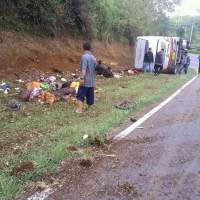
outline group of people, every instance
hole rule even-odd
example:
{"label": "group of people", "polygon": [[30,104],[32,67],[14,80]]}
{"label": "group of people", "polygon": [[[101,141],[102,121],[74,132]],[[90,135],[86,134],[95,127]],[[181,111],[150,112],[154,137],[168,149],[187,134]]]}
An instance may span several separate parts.
{"label": "group of people", "polygon": [[[165,50],[163,49],[156,53],[155,62],[154,60],[154,56],[151,48],[150,47],[146,53],[145,52],[144,61],[144,72],[153,72],[154,70],[154,75],[159,75],[162,70],[163,70],[164,58],[164,54]],[[187,74],[188,68],[190,64],[190,56],[189,56],[187,51],[185,49],[184,52],[182,56],[180,66],[178,70],[179,74],[180,74],[184,71],[185,74]],[[200,71],[200,64],[199,66],[199,73]],[[199,55],[199,59],[200,61],[200,57]]]}
{"label": "group of people", "polygon": [[155,58],[155,62],[154,60],[154,56],[151,48],[150,47],[146,53],[145,52],[144,61],[144,70],[145,74],[147,72],[153,72],[154,70],[154,75],[159,75],[162,70],[163,70],[164,58],[164,49],[162,49],[158,52],[157,53]]}
{"label": "group of people", "polygon": [[[99,61],[97,66],[96,58],[92,55],[91,48],[92,48],[90,42],[85,42],[83,45],[84,54],[81,59],[80,66],[80,72],[81,70],[80,79],[80,86],[78,90],[77,99],[78,101],[77,106],[76,113],[82,113],[83,111],[83,104],[86,98],[86,101],[89,109],[94,103],[94,73],[96,67],[97,74],[100,74],[105,75],[105,69],[109,72],[109,76],[112,76],[110,68],[106,69],[106,67],[102,72],[103,66],[102,68],[102,63],[103,62]],[[164,58],[164,54],[165,50],[163,49],[156,53],[155,59],[154,61],[154,56],[151,48],[149,48],[144,57],[144,72],[154,72],[155,75],[159,75],[162,70],[163,70]],[[182,56],[179,71],[180,75],[181,74],[183,70],[186,75],[190,64],[190,58],[187,51],[185,50]],[[199,73],[200,71],[200,55],[199,57]]]}

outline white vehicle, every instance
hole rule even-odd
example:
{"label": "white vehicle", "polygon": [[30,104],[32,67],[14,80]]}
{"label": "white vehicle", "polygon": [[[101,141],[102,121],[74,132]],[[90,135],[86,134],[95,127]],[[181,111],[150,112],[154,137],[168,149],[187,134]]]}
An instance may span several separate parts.
{"label": "white vehicle", "polygon": [[157,51],[158,52],[162,49],[164,49],[164,57],[163,72],[176,74],[177,70],[177,66],[178,60],[180,57],[179,53],[180,49],[181,39],[177,37],[171,37],[153,36],[141,36],[137,38],[135,53],[135,68],[139,70],[143,70],[144,62],[144,57],[149,48],[151,48],[154,56],[154,61],[155,59]]}

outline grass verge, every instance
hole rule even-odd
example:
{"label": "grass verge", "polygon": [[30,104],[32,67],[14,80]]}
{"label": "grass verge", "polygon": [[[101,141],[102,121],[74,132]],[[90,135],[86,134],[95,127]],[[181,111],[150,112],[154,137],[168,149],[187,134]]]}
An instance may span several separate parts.
{"label": "grass verge", "polygon": [[[80,147],[85,144],[82,135],[87,134],[93,136],[107,133],[115,127],[119,126],[125,119],[142,108],[158,101],[162,98],[170,94],[194,76],[194,72],[190,71],[188,75],[177,76],[167,75],[161,75],[155,78],[152,74],[147,74],[119,79],[109,79],[97,82],[97,87],[102,89],[96,95],[96,104],[92,112],[81,115],[74,114],[75,106],[74,102],[70,105],[64,102],[57,103],[51,108],[45,106],[29,103],[24,103],[20,112],[0,112],[0,199],[5,200],[18,199],[22,186],[28,181],[37,179],[47,172],[54,172],[58,163],[65,158],[72,158],[73,154],[68,151],[68,147],[72,145]],[[14,177],[9,174],[22,163],[28,161],[35,163],[33,170],[28,172],[24,171],[20,176]],[[128,99],[137,103],[134,109],[124,111],[116,109],[113,104],[123,99]],[[7,97],[1,96],[0,110],[2,110],[8,100]]]}

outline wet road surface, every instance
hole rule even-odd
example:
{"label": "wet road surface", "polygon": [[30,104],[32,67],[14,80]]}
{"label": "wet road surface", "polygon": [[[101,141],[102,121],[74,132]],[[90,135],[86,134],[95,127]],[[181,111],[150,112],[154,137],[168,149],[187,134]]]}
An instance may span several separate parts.
{"label": "wet road surface", "polygon": [[97,163],[74,181],[72,180],[71,184],[67,183],[48,198],[50,200],[200,200],[200,76],[171,102],[143,124],[143,129],[138,129],[126,138],[121,141],[114,144],[109,153],[116,154],[115,158],[109,157],[104,159]]}

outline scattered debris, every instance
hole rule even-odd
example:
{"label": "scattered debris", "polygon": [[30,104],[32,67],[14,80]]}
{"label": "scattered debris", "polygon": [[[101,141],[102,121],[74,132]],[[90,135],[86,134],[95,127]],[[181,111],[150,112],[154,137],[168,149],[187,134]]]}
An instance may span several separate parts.
{"label": "scattered debris", "polygon": [[83,140],[85,140],[89,138],[90,137],[86,134],[83,136]]}
{"label": "scattered debris", "polygon": [[67,149],[71,152],[78,152],[79,151],[77,147],[73,146],[69,146]]}
{"label": "scattered debris", "polygon": [[84,167],[85,168],[90,168],[92,165],[92,161],[89,159],[82,159],[80,162],[80,166]]}
{"label": "scattered debris", "polygon": [[19,83],[23,83],[26,82],[20,79],[15,81]]}
{"label": "scattered debris", "polygon": [[50,105],[51,106],[58,100],[55,95],[50,93],[51,92],[44,91],[46,92],[42,92],[41,96],[40,100],[41,98],[41,102],[44,102]]}
{"label": "scattered debris", "polygon": [[20,164],[21,165],[15,168],[11,171],[10,175],[13,176],[19,177],[20,176],[24,173],[31,172],[35,170],[36,169],[36,165],[35,163],[31,161],[26,161],[28,162],[24,162]]}
{"label": "scattered debris", "polygon": [[20,88],[17,87],[13,89],[15,89],[15,91],[20,91]]}
{"label": "scattered debris", "polygon": [[137,122],[137,119],[133,118],[130,118],[130,121],[134,123]]}
{"label": "scattered debris", "polygon": [[8,94],[9,90],[10,92],[10,88],[9,84],[8,84],[4,82],[2,82],[0,86],[0,89],[5,93],[3,94]]}
{"label": "scattered debris", "polygon": [[89,137],[88,144],[95,147],[99,148],[103,148],[107,146],[106,145],[110,142],[109,141],[106,137],[107,136],[103,135],[101,136]]}
{"label": "scattered debris", "polygon": [[63,82],[67,82],[67,79],[63,78],[61,78],[62,83]]}
{"label": "scattered debris", "polygon": [[29,91],[31,91],[29,99],[29,101],[35,101],[33,100],[38,101],[39,100],[42,94],[43,90],[41,89],[36,89],[32,90]]}
{"label": "scattered debris", "polygon": [[116,104],[115,105],[116,108],[124,110],[132,109],[135,105],[135,103],[128,100],[123,100],[121,101]]}
{"label": "scattered debris", "polygon": [[47,78],[47,82],[51,83],[55,82],[57,78],[55,76],[51,76]]}
{"label": "scattered debris", "polygon": [[104,157],[116,158],[117,156],[113,154],[109,155],[102,154],[98,155]]}
{"label": "scattered debris", "polygon": [[6,111],[16,111],[20,110],[21,106],[21,105],[17,100],[13,99],[9,101],[6,107]]}
{"label": "scattered debris", "polygon": [[25,70],[20,72],[17,77],[20,79],[18,80],[22,80],[22,82],[20,81],[19,83],[29,82],[36,81],[40,81],[40,77],[46,77],[46,74],[42,71],[35,68],[26,68]]}
{"label": "scattered debris", "polygon": [[41,85],[41,83],[39,82],[32,81],[34,82],[29,82],[25,85],[26,89],[31,90],[33,90],[40,89]]}
{"label": "scattered debris", "polygon": [[139,75],[139,72],[136,70],[132,69],[127,71],[128,73],[128,75]]}
{"label": "scattered debris", "polygon": [[55,73],[63,74],[63,71],[60,70],[56,68],[52,68],[52,71]]}
{"label": "scattered debris", "polygon": [[41,83],[40,86],[41,89],[45,90],[49,90],[50,86],[48,83]]}
{"label": "scattered debris", "polygon": [[121,194],[121,192],[126,195],[131,195],[131,197],[137,197],[138,196],[138,192],[134,186],[127,182],[123,184],[118,186],[118,189]]}
{"label": "scattered debris", "polygon": [[21,101],[29,101],[31,93],[31,90],[26,89],[22,91],[21,91],[18,96]]}
{"label": "scattered debris", "polygon": [[77,95],[78,91],[79,87],[80,87],[80,82],[72,82],[70,86],[71,89],[75,89]]}

